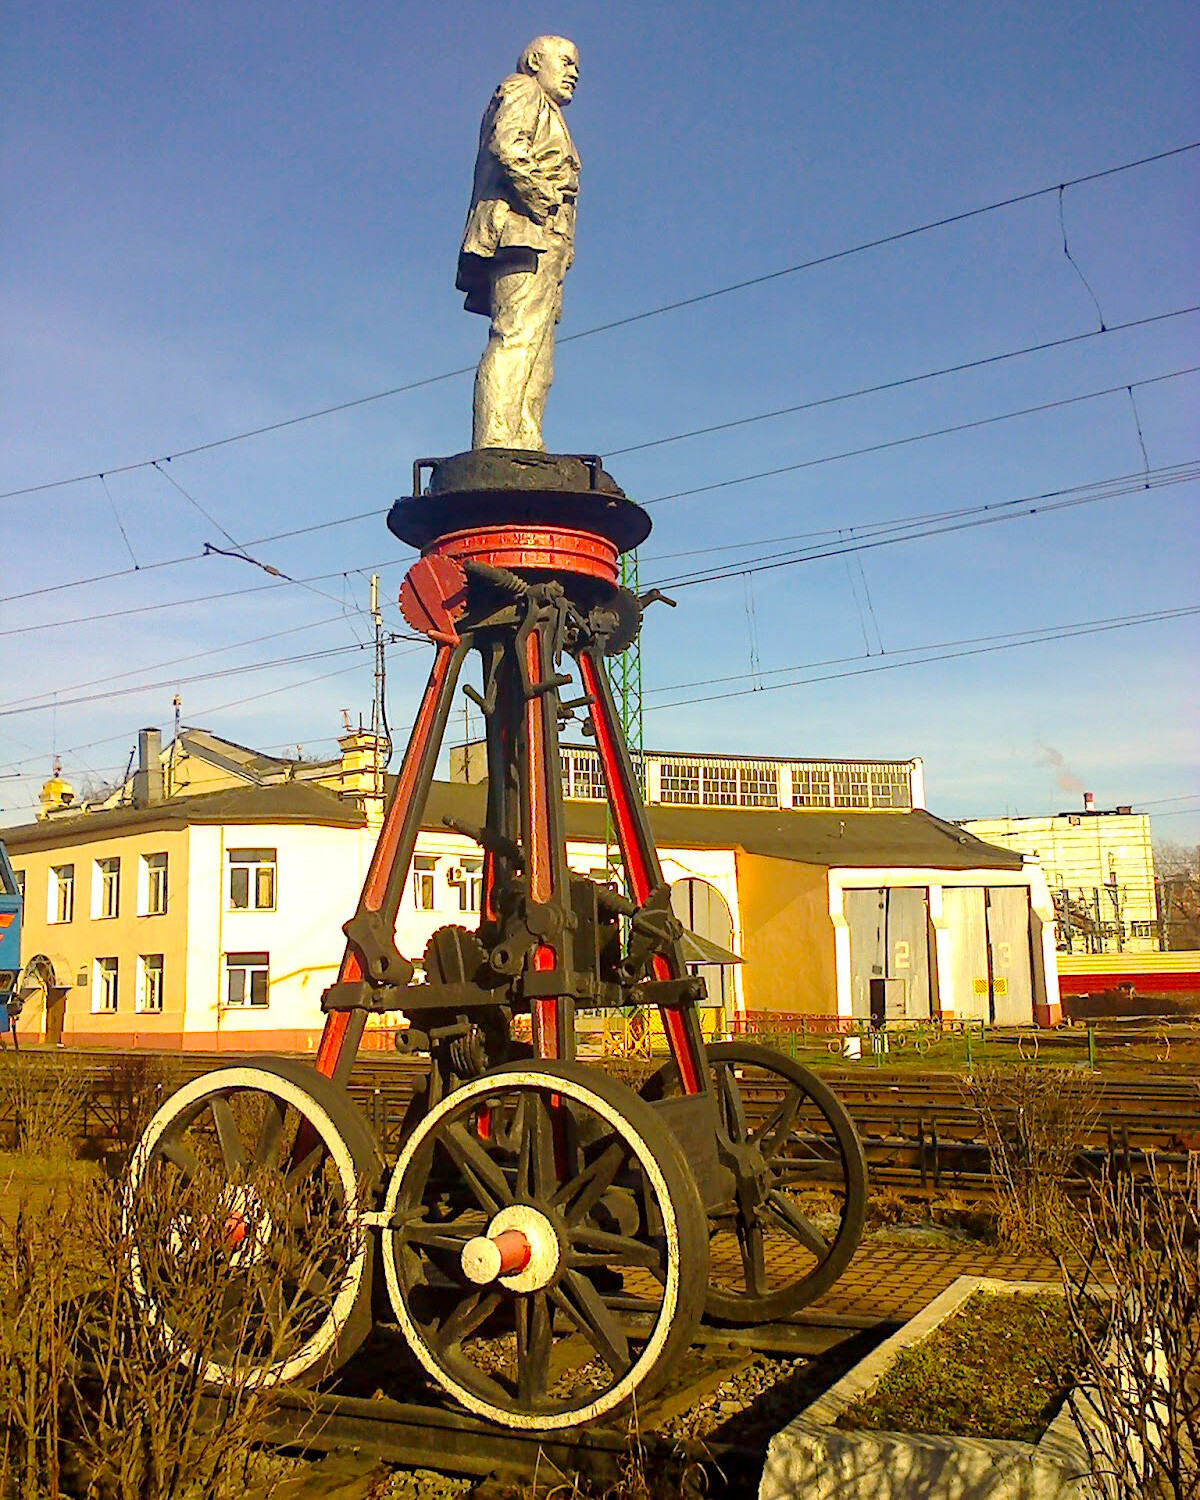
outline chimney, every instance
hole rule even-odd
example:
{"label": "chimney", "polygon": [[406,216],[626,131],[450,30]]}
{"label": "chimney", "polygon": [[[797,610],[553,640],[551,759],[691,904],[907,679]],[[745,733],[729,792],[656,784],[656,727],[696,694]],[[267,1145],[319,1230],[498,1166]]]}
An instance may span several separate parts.
{"label": "chimney", "polygon": [[163,799],[163,781],[161,761],[162,739],[160,730],[154,726],[140,729],[138,737],[138,762],[133,785],[133,802],[136,807],[145,807],[161,803]]}
{"label": "chimney", "polygon": [[1094,794],[1088,790],[1083,793],[1083,807],[1085,812],[1092,813],[1095,811],[1095,801]]}

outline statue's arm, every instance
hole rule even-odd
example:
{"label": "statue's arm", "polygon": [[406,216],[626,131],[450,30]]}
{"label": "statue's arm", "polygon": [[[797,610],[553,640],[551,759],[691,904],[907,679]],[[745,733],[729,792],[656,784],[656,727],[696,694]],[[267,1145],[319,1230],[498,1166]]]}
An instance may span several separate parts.
{"label": "statue's arm", "polygon": [[553,180],[535,156],[532,144],[541,103],[541,90],[532,78],[514,77],[501,85],[487,141],[487,145],[524,210],[536,223],[543,224],[556,210],[562,199]]}

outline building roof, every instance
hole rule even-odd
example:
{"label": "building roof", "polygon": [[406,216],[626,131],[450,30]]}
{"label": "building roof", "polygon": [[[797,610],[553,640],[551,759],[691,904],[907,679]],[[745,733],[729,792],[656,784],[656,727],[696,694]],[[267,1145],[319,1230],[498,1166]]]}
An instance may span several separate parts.
{"label": "building roof", "polygon": [[[851,811],[724,808],[653,805],[648,810],[656,841],[663,847],[723,848],[829,867],[1021,868],[1022,854],[986,843],[964,829],[924,811]],[[183,828],[190,824],[310,824],[361,828],[366,820],[358,804],[308,782],[289,781],[274,785],[239,787],[206,794],[178,796],[148,807],[123,807],[65,815],[4,830],[4,840],[13,853],[147,828]],[[428,830],[441,829],[447,816],[469,825],[483,824],[487,784],[434,782],[422,826]],[[606,836],[604,803],[572,801],[564,803],[568,838],[603,843]]]}
{"label": "building roof", "polygon": [[366,819],[358,805],[310,783],[291,781],[275,785],[232,788],[205,794],[177,796],[146,807],[125,806],[66,815],[3,830],[2,836],[11,853],[145,829],[186,827],[190,824],[309,824],[352,827],[363,827]]}
{"label": "building roof", "polygon": [[[945,869],[1019,869],[1024,861],[1018,852],[988,844],[963,829],[923,810],[865,811],[754,809],[654,805],[648,809],[655,840],[663,847],[739,848],[751,853],[830,867],[925,867]],[[423,826],[437,829],[446,815],[475,826],[483,822],[487,784],[434,783]],[[570,800],[564,803],[568,838],[601,842],[605,840],[605,804]]]}

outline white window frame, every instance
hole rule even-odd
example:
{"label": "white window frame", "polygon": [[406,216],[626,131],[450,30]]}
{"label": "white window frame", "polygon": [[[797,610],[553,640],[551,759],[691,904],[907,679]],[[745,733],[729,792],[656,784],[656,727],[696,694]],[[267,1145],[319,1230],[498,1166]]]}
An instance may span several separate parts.
{"label": "white window frame", "polygon": [[106,956],[93,959],[92,991],[92,1013],[97,1014],[117,1014],[119,1006],[119,983],[120,971],[119,958],[115,956]]}
{"label": "white window frame", "polygon": [[[270,973],[269,952],[236,952],[225,954],[223,958],[224,977],[222,989],[222,1005],[227,1009],[262,1010],[269,1008]],[[255,989],[261,989],[261,998],[255,998]],[[262,975],[261,986],[256,983],[256,977]]]}
{"label": "white window frame", "polygon": [[[277,848],[236,848],[228,850],[227,901],[229,911],[275,911],[278,905],[278,865]],[[240,872],[245,872],[246,888],[246,900],[243,905],[235,900],[235,879]],[[269,873],[269,900],[263,901],[263,880]]]}
{"label": "white window frame", "polygon": [[[47,903],[47,925],[65,925],[73,921],[75,867],[73,863],[51,867],[48,880]],[[65,910],[65,915],[59,914]]]}
{"label": "white window frame", "polygon": [[415,856],[413,861],[412,878],[414,908],[419,911],[436,911],[436,883],[437,859],[430,856]]}
{"label": "white window frame", "polygon": [[158,916],[167,914],[169,898],[169,857],[167,851],[156,851],[140,856],[138,874],[138,916]]}
{"label": "white window frame", "polygon": [[93,863],[92,898],[92,920],[114,920],[120,916],[121,859],[115,855],[96,859]]}
{"label": "white window frame", "polygon": [[483,871],[484,861],[479,858],[466,858],[461,863],[461,878],[458,884],[458,895],[459,911],[466,913],[477,913],[481,911],[483,883]]}
{"label": "white window frame", "polygon": [[137,1013],[142,1014],[161,1014],[163,1009],[165,964],[163,954],[147,954],[138,956],[137,991]]}

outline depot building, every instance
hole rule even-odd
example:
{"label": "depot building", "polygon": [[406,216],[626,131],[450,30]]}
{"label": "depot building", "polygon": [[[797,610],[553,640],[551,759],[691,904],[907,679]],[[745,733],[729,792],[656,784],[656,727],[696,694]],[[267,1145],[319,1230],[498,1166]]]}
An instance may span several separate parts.
{"label": "depot building", "polygon": [[[200,729],[184,729],[165,747],[157,730],[141,732],[137,768],[124,784],[96,804],[77,806],[61,778],[48,782],[40,817],[3,835],[24,897],[22,1038],[81,1045],[134,1045],[203,1050],[312,1050],[321,1032],[320,994],[335,978],[344,942],[341,927],[353,912],[380,826],[387,788],[378,741],[363,732],[346,734],[332,761],[289,761],[260,753]],[[688,965],[708,981],[707,1031],[724,1031],[746,1012],[852,1018],[956,1018],[1017,1025],[1054,1024],[1060,1019],[1051,898],[1038,861],[986,842],[926,810],[921,761],[804,760],[652,753],[644,761],[647,803],[674,909],[687,928]],[[416,961],[437,927],[476,922],[482,883],[481,850],[442,821],[483,822],[482,747],[468,744],[451,752],[450,780],[434,783],[398,921],[397,947]],[[562,752],[569,861],[579,873],[607,879],[604,790],[593,748],[575,745]]]}

